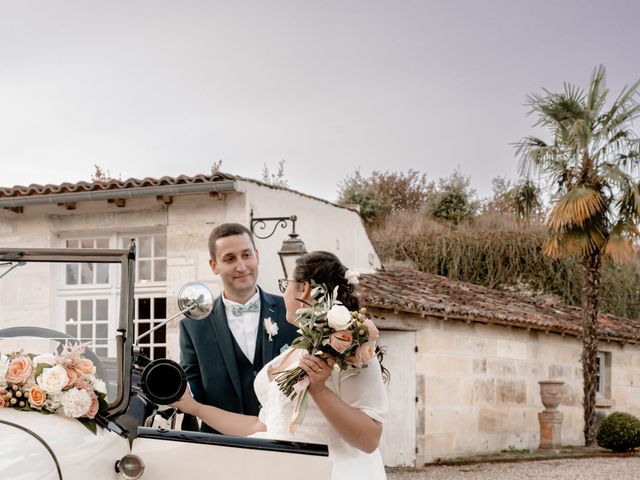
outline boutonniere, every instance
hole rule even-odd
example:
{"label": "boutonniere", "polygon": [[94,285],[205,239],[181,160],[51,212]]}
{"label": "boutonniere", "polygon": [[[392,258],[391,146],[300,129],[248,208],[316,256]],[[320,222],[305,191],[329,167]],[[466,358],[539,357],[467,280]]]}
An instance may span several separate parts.
{"label": "boutonniere", "polygon": [[264,319],[264,328],[268,335],[269,341],[272,341],[273,337],[277,335],[278,333],[279,328],[277,324],[276,323],[272,321],[270,317],[268,317]]}

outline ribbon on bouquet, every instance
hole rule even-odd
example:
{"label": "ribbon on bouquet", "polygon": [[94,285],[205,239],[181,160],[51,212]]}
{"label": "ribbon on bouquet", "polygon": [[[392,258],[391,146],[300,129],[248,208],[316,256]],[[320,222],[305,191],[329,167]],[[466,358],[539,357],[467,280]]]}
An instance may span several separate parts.
{"label": "ribbon on bouquet", "polygon": [[302,424],[305,417],[308,404],[308,394],[309,378],[305,376],[302,380],[295,384],[293,388],[295,392],[295,403],[289,425],[289,433],[295,434],[298,425]]}

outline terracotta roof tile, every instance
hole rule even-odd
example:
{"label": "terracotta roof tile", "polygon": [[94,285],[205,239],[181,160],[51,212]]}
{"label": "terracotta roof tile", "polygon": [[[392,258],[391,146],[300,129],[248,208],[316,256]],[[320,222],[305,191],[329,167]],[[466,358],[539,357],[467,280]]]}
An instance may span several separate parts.
{"label": "terracotta roof tile", "polygon": [[58,185],[48,184],[44,185],[34,184],[27,186],[16,186],[4,188],[0,187],[0,198],[16,198],[28,196],[47,195],[66,193],[91,192],[109,190],[117,190],[131,188],[173,185],[205,183],[228,180],[234,180],[233,176],[226,174],[220,173],[212,175],[205,175],[187,176],[183,175],[176,177],[165,176],[158,179],[149,177],[141,179],[131,178],[124,180],[113,179],[106,181],[98,181],[88,182],[82,181],[74,183],[66,182]]}
{"label": "terracotta roof tile", "polygon": [[[390,268],[380,270],[374,273],[361,275],[358,291],[363,305],[369,308],[373,307],[424,316],[428,315],[454,319],[500,324],[568,334],[577,336],[581,335],[581,308],[500,291],[406,268]],[[640,340],[640,321],[609,315],[600,315],[601,338],[635,342]]]}

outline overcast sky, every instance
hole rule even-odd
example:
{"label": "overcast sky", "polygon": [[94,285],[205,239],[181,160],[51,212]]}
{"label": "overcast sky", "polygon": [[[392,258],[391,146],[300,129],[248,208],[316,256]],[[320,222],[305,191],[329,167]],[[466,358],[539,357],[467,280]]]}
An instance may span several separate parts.
{"label": "overcast sky", "polygon": [[89,180],[96,163],[121,178],[207,173],[220,158],[224,172],[258,178],[265,163],[274,171],[282,158],[290,187],[334,201],[338,182],[359,167],[365,176],[373,170],[419,170],[432,179],[450,175],[458,166],[482,196],[490,195],[492,178],[501,175],[517,179],[517,163],[511,143],[533,132],[524,102],[527,94],[545,88],[557,91],[565,80],[586,85],[595,65],[605,63],[612,94],[640,77],[640,2],[633,0],[586,1],[582,0],[440,0],[390,0],[190,1],[136,0],[18,1],[0,0],[0,186]]}

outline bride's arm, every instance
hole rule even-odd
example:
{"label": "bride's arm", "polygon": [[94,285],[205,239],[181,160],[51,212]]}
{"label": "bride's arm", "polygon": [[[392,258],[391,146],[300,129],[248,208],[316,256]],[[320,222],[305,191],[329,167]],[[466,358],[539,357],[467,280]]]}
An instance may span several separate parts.
{"label": "bride's arm", "polygon": [[378,447],[382,432],[382,424],[358,409],[350,406],[331,390],[327,388],[325,383],[332,370],[326,362],[316,356],[306,355],[300,360],[300,365],[308,374],[310,381],[308,391],[324,416],[344,440],[352,446],[367,453],[372,453]]}
{"label": "bride's arm", "polygon": [[208,425],[221,433],[229,435],[246,436],[259,432],[267,431],[265,425],[260,421],[258,417],[234,413],[212,406],[201,404],[194,399],[188,390],[187,390],[180,400],[170,406],[177,408],[183,412],[197,416]]}

